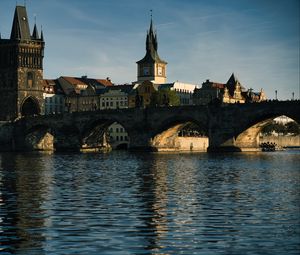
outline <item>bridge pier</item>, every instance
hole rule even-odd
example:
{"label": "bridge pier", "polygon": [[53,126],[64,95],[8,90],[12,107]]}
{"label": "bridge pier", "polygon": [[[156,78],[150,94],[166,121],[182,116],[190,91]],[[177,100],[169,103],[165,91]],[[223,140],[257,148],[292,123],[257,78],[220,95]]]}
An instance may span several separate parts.
{"label": "bridge pier", "polygon": [[152,145],[151,140],[151,135],[150,135],[146,132],[139,132],[140,130],[138,131],[134,130],[128,135],[130,135],[130,139],[129,150],[134,151],[157,151],[155,147]]}
{"label": "bridge pier", "polygon": [[233,129],[218,129],[211,133],[210,131],[208,152],[231,152],[256,151],[260,151],[258,133],[256,129],[249,129],[245,131],[236,137]]}
{"label": "bridge pier", "polygon": [[69,134],[56,134],[54,141],[54,147],[56,152],[79,152],[81,149],[81,144],[79,136],[77,134],[73,134],[71,133]]}

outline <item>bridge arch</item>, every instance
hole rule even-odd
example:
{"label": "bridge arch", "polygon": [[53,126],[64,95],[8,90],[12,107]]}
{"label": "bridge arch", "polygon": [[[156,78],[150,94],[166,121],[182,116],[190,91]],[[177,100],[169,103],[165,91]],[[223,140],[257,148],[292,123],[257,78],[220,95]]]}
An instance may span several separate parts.
{"label": "bridge arch", "polygon": [[54,151],[58,152],[63,151],[80,151],[79,134],[80,134],[79,130],[76,126],[72,125],[65,125],[59,126],[53,125],[56,123],[47,124],[43,123],[41,124],[33,125],[26,130],[24,136],[24,142],[26,150],[30,150],[47,151]]}
{"label": "bridge arch", "polygon": [[83,128],[81,134],[81,144],[82,150],[87,151],[108,151],[114,149],[118,149],[122,148],[126,149],[129,147],[129,143],[130,139],[126,129],[120,121],[113,118],[109,119],[110,118],[99,118],[89,121]]}
{"label": "bridge arch", "polygon": [[50,126],[42,124],[38,124],[38,125],[32,127],[25,132],[25,146],[27,150],[34,151],[38,150],[39,151],[53,151],[54,149],[54,134],[53,130]]}
{"label": "bridge arch", "polygon": [[151,146],[157,151],[206,151],[208,146],[208,129],[207,124],[198,121],[193,118],[189,117],[183,118],[173,117],[166,120],[153,131],[151,137]]}
{"label": "bridge arch", "polygon": [[248,123],[244,126],[240,126],[240,128],[236,129],[235,135],[234,140],[235,138],[235,146],[244,150],[250,151],[253,150],[258,150],[260,147],[260,142],[259,135],[264,127],[273,120],[278,117],[282,116],[286,116],[293,120],[297,123],[299,124],[299,116],[297,116],[292,112],[287,112],[280,110],[279,111],[267,112],[259,114],[258,115],[254,117],[249,119]]}

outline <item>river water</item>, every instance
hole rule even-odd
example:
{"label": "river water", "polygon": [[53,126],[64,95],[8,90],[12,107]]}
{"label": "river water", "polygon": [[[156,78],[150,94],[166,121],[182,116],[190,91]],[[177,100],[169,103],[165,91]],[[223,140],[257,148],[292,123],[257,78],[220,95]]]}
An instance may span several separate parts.
{"label": "river water", "polygon": [[173,154],[114,152],[107,154],[40,154],[36,153],[20,154],[0,153],[0,254],[27,254],[31,255],[56,254],[118,254],[122,255],[127,254],[246,254],[300,254],[300,151],[284,151],[267,153],[199,154]]}

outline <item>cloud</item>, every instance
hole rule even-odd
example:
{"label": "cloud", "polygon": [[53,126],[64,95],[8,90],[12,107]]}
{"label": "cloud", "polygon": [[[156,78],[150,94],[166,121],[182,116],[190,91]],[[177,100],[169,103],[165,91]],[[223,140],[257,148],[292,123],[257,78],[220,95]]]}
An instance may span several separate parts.
{"label": "cloud", "polygon": [[[70,75],[79,76],[86,73],[101,78],[109,76],[117,83],[130,82],[136,80],[136,61],[142,58],[145,53],[145,38],[150,19],[149,10],[154,9],[154,25],[157,30],[159,43],[159,56],[168,62],[167,73],[169,81],[178,80],[200,84],[208,78],[215,81],[226,82],[232,72],[236,73],[244,85],[258,90],[262,87],[267,90],[267,94],[273,96],[275,89],[279,91],[278,96],[284,98],[290,98],[292,92],[299,93],[299,1],[255,1],[226,1],[212,0],[207,2],[199,1],[162,0],[140,1],[135,0],[123,1],[108,0],[104,1],[54,0],[48,1],[28,0],[27,9],[32,25],[33,21],[33,13],[38,13],[38,24],[43,24],[46,42],[45,57],[45,77],[54,78],[63,75]],[[0,0],[0,24],[2,38],[9,38],[15,3],[9,0]]]}

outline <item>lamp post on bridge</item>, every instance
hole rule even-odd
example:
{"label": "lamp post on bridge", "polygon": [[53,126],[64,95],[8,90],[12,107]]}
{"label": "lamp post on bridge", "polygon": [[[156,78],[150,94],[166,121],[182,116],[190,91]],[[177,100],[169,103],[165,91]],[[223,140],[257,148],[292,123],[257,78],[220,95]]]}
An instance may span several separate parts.
{"label": "lamp post on bridge", "polygon": [[294,92],[292,92],[292,99],[294,102]]}
{"label": "lamp post on bridge", "polygon": [[277,100],[277,90],[275,90],[275,100]]}

